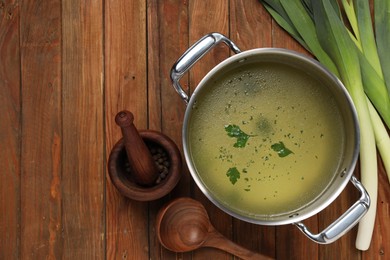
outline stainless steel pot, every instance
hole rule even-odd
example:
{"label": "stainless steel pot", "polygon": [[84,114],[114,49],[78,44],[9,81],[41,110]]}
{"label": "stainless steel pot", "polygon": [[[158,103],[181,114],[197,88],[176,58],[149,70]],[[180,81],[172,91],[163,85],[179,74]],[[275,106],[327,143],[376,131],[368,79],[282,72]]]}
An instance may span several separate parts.
{"label": "stainless steel pot", "polygon": [[[315,60],[289,50],[274,48],[263,48],[250,50],[242,52],[235,44],[226,37],[218,33],[212,33],[203,37],[185,52],[172,67],[170,76],[174,87],[187,105],[182,131],[184,152],[185,158],[191,174],[197,185],[211,202],[230,215],[247,222],[264,225],[271,225],[294,224],[308,237],[318,243],[327,244],[336,240],[357,224],[369,208],[370,202],[369,196],[362,185],[353,175],[359,152],[359,129],[356,112],[351,99],[340,81]],[[227,207],[214,195],[212,190],[208,189],[199,175],[192,159],[189,148],[188,126],[193,107],[200,93],[207,91],[208,84],[216,74],[221,75],[233,69],[238,69],[246,64],[256,63],[265,60],[290,64],[318,77],[328,85],[337,101],[341,104],[344,123],[348,134],[346,140],[345,151],[341,158],[341,162],[331,181],[324,192],[313,202],[288,214],[284,214],[262,218],[242,214]],[[301,221],[316,214],[325,208],[337,198],[349,181],[360,191],[360,197],[347,211],[324,230],[317,234],[312,234]],[[219,43],[225,43],[236,53],[213,68],[199,83],[191,97],[184,91],[179,82],[180,78],[204,55]]]}

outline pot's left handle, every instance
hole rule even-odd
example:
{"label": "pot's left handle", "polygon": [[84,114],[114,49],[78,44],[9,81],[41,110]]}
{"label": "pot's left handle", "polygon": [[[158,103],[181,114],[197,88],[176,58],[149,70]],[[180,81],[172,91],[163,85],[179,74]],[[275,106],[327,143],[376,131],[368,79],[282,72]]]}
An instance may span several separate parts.
{"label": "pot's left handle", "polygon": [[358,223],[368,210],[370,205],[370,200],[369,196],[367,192],[361,183],[352,175],[351,181],[354,185],[360,192],[361,195],[359,200],[354,203],[347,211],[334,222],[324,230],[317,234],[312,234],[304,224],[300,222],[295,224],[305,235],[315,242],[322,244],[327,244],[331,243],[335,241],[347,232]]}
{"label": "pot's left handle", "polygon": [[185,102],[188,103],[189,99],[187,94],[180,85],[179,81],[184,74],[201,58],[216,45],[222,42],[228,46],[236,53],[241,52],[239,48],[229,39],[225,36],[219,33],[211,33],[206,35],[199,40],[188,49],[177,61],[173,66],[170,73],[171,80],[173,85],[175,89]]}

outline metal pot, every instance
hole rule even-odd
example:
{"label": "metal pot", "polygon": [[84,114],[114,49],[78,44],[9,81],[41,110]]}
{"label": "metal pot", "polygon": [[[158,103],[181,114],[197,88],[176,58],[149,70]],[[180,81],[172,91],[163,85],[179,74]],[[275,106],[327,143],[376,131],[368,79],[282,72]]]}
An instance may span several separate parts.
{"label": "metal pot", "polygon": [[[271,225],[294,224],[308,237],[315,242],[325,244],[330,243],[336,240],[357,224],[367,211],[370,203],[369,196],[362,185],[353,175],[359,152],[359,129],[356,112],[349,95],[340,81],[315,60],[298,53],[289,50],[274,48],[263,48],[250,50],[242,52],[234,43],[224,36],[218,33],[212,33],[203,37],[185,52],[172,67],[170,76],[174,87],[187,105],[182,130],[184,155],[191,174],[197,185],[210,201],[231,216],[247,222],[263,225]],[[340,107],[343,120],[344,131],[347,133],[345,141],[345,148],[338,165],[324,191],[313,201],[304,206],[282,214],[263,216],[244,214],[227,206],[207,185],[207,181],[203,180],[198,171],[193,159],[189,145],[189,122],[198,99],[202,99],[207,93],[208,89],[217,75],[223,75],[249,64],[268,61],[277,62],[298,68],[318,78],[329,88]],[[316,214],[325,208],[337,198],[349,181],[360,191],[360,198],[341,216],[328,227],[317,234],[312,234],[301,221]],[[179,82],[180,78],[204,55],[219,43],[225,43],[236,53],[213,68],[199,83],[191,97],[184,91]]]}

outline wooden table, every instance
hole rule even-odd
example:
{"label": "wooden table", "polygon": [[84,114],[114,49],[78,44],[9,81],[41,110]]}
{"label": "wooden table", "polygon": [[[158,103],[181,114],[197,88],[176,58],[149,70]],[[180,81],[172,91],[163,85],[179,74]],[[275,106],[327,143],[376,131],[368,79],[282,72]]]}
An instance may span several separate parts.
{"label": "wooden table", "polygon": [[[205,205],[213,223],[220,232],[245,247],[281,259],[390,259],[390,231],[389,212],[390,186],[380,161],[378,212],[372,243],[369,251],[361,252],[355,249],[356,228],[331,245],[318,245],[310,241],[292,225],[274,227],[258,226],[234,219],[212,205],[202,194],[192,180],[185,166],[180,183],[169,196],[149,203],[128,200],[119,194],[110,181],[107,169],[107,159],[112,147],[120,137],[120,130],[114,123],[114,115],[123,108],[135,113],[135,124],[140,129],[148,128],[160,131],[171,137],[181,149],[181,130],[185,104],[172,88],[168,75],[172,64],[190,45],[207,33],[215,31],[228,35],[242,50],[272,46],[306,52],[280,28],[256,0],[207,1],[197,0],[142,0],[81,1],[71,0],[31,1],[1,0],[0,5],[0,223],[0,259],[231,259],[231,255],[212,249],[203,249],[188,253],[177,254],[164,249],[157,240],[154,225],[156,214],[163,204],[176,197],[189,196],[197,199]],[[358,194],[351,184],[329,208],[304,222],[314,231],[323,229],[346,210],[357,198]],[[188,73],[181,82],[190,93],[207,71],[230,55],[228,48],[219,45]]]}

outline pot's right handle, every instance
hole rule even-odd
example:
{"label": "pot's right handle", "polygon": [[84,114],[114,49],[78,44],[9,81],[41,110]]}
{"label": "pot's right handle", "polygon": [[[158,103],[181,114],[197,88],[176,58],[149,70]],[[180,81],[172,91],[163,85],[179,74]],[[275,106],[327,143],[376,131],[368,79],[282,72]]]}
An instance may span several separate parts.
{"label": "pot's right handle", "polygon": [[312,240],[318,243],[323,244],[328,244],[333,242],[339,238],[347,232],[358,223],[368,210],[370,205],[370,200],[369,196],[367,192],[361,183],[352,175],[351,181],[354,185],[360,192],[361,195],[359,200],[352,205],[347,211],[334,222],[324,230],[318,234],[312,234],[303,223],[299,222],[294,224],[308,237]]}
{"label": "pot's right handle", "polygon": [[206,35],[199,40],[188,49],[177,61],[173,66],[170,73],[171,80],[173,85],[175,89],[185,102],[188,103],[189,99],[187,94],[180,85],[179,81],[183,75],[185,73],[202,57],[216,45],[222,42],[228,46],[236,53],[241,52],[239,48],[229,39],[225,36],[219,33],[211,33]]}

